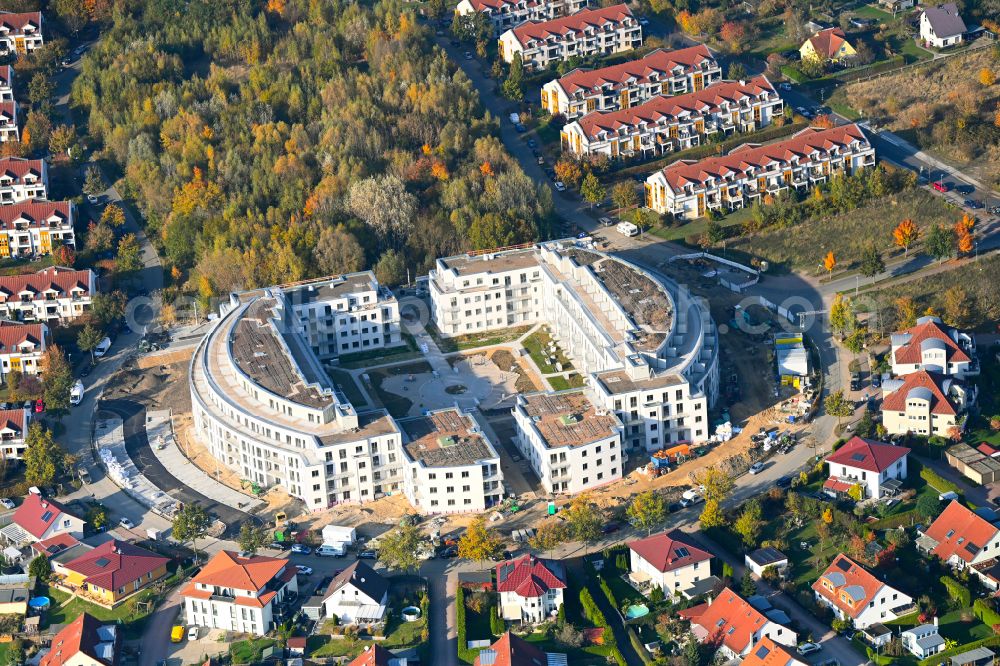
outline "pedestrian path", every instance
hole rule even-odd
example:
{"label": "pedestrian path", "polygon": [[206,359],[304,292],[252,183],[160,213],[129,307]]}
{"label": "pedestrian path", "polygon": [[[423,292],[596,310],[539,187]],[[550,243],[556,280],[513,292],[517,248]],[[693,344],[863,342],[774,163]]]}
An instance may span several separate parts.
{"label": "pedestrian path", "polygon": [[152,452],[165,468],[186,486],[212,500],[242,511],[249,512],[266,504],[262,501],[240,492],[216,480],[189,460],[180,449],[172,428],[171,414],[169,410],[146,411],[146,428],[147,436]]}
{"label": "pedestrian path", "polygon": [[176,505],[176,501],[157,487],[139,471],[129,456],[125,446],[123,423],[119,417],[99,418],[95,427],[95,445],[98,457],[106,469],[109,477],[120,487],[142,504],[165,516],[171,515]]}

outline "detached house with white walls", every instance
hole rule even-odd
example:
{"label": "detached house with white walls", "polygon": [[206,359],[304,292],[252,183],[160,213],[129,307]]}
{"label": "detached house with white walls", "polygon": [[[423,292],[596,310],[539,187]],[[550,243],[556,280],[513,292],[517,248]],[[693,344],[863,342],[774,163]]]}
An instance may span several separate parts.
{"label": "detached house with white walls", "polygon": [[298,591],[295,567],[288,560],[255,555],[244,557],[229,551],[219,551],[181,591],[187,624],[202,627],[216,628],[262,636],[274,629],[275,607],[295,596]]}
{"label": "detached house with white walls", "polygon": [[770,125],[774,117],[782,114],[782,100],[766,77],[761,76],[747,81],[724,81],[699,91],[671,97],[658,96],[638,105],[610,112],[592,112],[565,126],[561,132],[562,151],[580,157],[599,154],[612,158],[636,157],[648,158],[701,145],[713,134],[748,133]]}
{"label": "detached house with white walls", "polygon": [[690,621],[692,633],[699,642],[718,645],[718,650],[726,659],[736,659],[747,656],[766,637],[781,645],[793,647],[798,644],[796,632],[771,620],[730,589],[726,587],[714,600],[679,611],[677,615]]}
{"label": "detached house with white walls", "polygon": [[32,487],[14,514],[10,524],[0,529],[0,533],[8,543],[18,546],[46,540],[58,535],[67,534],[78,540],[83,538],[85,521],[71,514],[59,503],[44,496],[39,489]]}
{"label": "detached house with white walls", "polygon": [[956,3],[950,2],[936,7],[926,7],[921,13],[919,23],[919,36],[924,43],[935,48],[943,48],[956,45],[962,42],[967,28],[959,12]]}
{"label": "detached house with white walls", "polygon": [[326,618],[336,618],[341,625],[359,624],[365,625],[381,621],[385,615],[388,598],[389,583],[387,579],[375,571],[362,559],[355,562],[336,575],[326,591],[323,603]]}
{"label": "detached house with white walls", "polygon": [[745,144],[732,150],[729,154],[697,160],[678,160],[649,176],[646,181],[646,206],[660,214],[670,214],[682,221],[705,216],[711,210],[730,211],[750,206],[757,202],[790,190],[806,192],[838,175],[851,175],[875,165],[874,150],[858,125],[850,124],[827,129],[807,128],[785,140],[765,145]]}
{"label": "detached house with white walls", "polygon": [[862,566],[843,554],[839,554],[812,586],[817,602],[830,608],[838,619],[850,620],[856,629],[863,629],[872,624],[889,622],[915,610],[913,598],[879,580]]}
{"label": "detached house with white walls", "polygon": [[707,46],[700,44],[692,47],[675,50],[656,49],[640,59],[596,69],[576,69],[559,78],[546,83],[541,89],[541,106],[553,115],[562,115],[569,121],[595,111],[608,112],[629,108],[646,102],[658,96],[671,96],[696,92],[721,81],[721,66]]}
{"label": "detached house with white walls", "polygon": [[498,48],[501,59],[510,64],[516,55],[520,54],[525,70],[534,71],[546,68],[551,64],[577,57],[608,55],[636,48],[642,45],[642,28],[626,4],[618,4],[594,9],[585,9],[574,14],[543,22],[527,22],[505,32],[500,36]]}
{"label": "detached house with white walls", "polygon": [[630,579],[637,584],[661,589],[668,598],[691,588],[698,582],[706,579],[711,575],[710,568],[712,554],[692,544],[682,532],[674,531],[654,535],[628,543],[630,554]]}
{"label": "detached house with white walls", "polygon": [[951,568],[962,569],[985,563],[1000,557],[1000,532],[994,516],[990,516],[991,520],[970,509],[957,500],[952,500],[938,516],[920,535],[916,541],[916,546],[921,551],[939,558]]}
{"label": "detached house with white walls", "polygon": [[865,439],[854,436],[824,460],[829,467],[829,477],[824,484],[824,491],[833,495],[849,493],[854,486],[861,486],[861,499],[877,498],[898,493],[907,475],[907,459],[910,449]]}
{"label": "detached house with white walls", "polygon": [[940,318],[933,316],[927,316],[918,319],[914,327],[891,334],[891,354],[890,355],[892,374],[896,376],[904,376],[922,369],[961,379],[979,374],[979,367],[975,357],[976,345],[974,336],[944,324]]}
{"label": "detached house with white walls", "polygon": [[926,659],[944,650],[946,646],[946,642],[939,632],[938,618],[934,617],[933,622],[909,628],[900,633],[901,645],[918,659]]}
{"label": "detached house with white walls", "polygon": [[933,372],[919,370],[906,375],[900,380],[891,380],[883,383],[883,400],[881,406],[883,424],[889,434],[903,434],[912,433],[916,435],[949,437],[953,427],[963,427],[966,410],[976,401],[976,390],[974,385]]}
{"label": "detached house with white walls", "polygon": [[567,585],[566,573],[562,562],[554,560],[544,560],[528,554],[518,559],[506,561],[498,565],[496,569],[497,592],[500,596],[500,613],[503,620],[521,623],[539,623],[555,615],[563,601],[563,594]]}
{"label": "detached house with white walls", "polygon": [[527,21],[545,21],[573,14],[587,7],[587,0],[460,0],[455,9],[455,16],[464,16],[477,13],[483,14],[492,24],[494,31],[493,36],[497,37],[507,30],[515,27]]}

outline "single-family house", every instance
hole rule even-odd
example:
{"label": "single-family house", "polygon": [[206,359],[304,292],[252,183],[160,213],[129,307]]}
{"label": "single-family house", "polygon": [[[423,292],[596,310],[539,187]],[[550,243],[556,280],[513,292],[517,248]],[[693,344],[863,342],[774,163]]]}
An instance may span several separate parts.
{"label": "single-family house", "polygon": [[693,634],[699,642],[717,644],[725,657],[733,659],[745,656],[766,637],[781,645],[788,646],[797,646],[797,634],[790,629],[769,619],[730,589],[726,587],[715,599],[678,612],[679,616],[690,621]]}
{"label": "single-family house", "polygon": [[962,42],[966,26],[955,3],[951,2],[935,7],[926,7],[921,14],[919,24],[919,37],[927,45],[937,48],[942,48],[956,45]]}
{"label": "single-family house", "polygon": [[995,523],[973,511],[957,500],[952,500],[932,523],[920,535],[915,543],[919,550],[938,557],[951,567],[960,569],[990,561],[1000,556],[1000,530]]}
{"label": "single-family house", "polygon": [[274,627],[275,608],[297,594],[297,571],[288,560],[257,555],[245,557],[229,551],[219,551],[181,591],[188,625],[217,628],[262,636]]}
{"label": "single-family house", "polygon": [[62,565],[67,572],[60,584],[75,590],[85,598],[92,597],[104,604],[111,605],[143,589],[167,575],[167,565],[170,559],[132,544],[113,539]]}
{"label": "single-family house", "polygon": [[950,437],[954,427],[964,427],[964,414],[975,401],[976,387],[955,378],[921,369],[906,375],[900,380],[892,380],[883,384],[883,400],[880,408],[884,427],[889,434],[912,434],[928,436]]}
{"label": "single-family house", "polygon": [[748,653],[742,661],[741,666],[806,666],[806,662],[798,659],[796,655],[786,647],[765,635]]}
{"label": "single-family house", "polygon": [[496,567],[497,590],[500,595],[500,612],[503,620],[526,623],[538,623],[555,614],[563,601],[563,591],[567,587],[565,570],[561,562],[537,558],[531,555],[526,555],[518,559],[504,562]]}
{"label": "single-family house", "polygon": [[944,324],[940,318],[932,316],[919,318],[913,327],[892,334],[890,358],[892,374],[900,377],[922,369],[935,372],[942,375],[956,377],[960,379],[979,374],[979,367],[975,360],[976,345],[974,336]]}
{"label": "single-family house", "polygon": [[512,634],[508,631],[488,647],[480,652],[473,662],[473,666],[545,666],[552,664],[567,663],[565,655],[554,653],[546,653],[535,645],[519,637]]}
{"label": "single-family house", "polygon": [[357,657],[348,664],[348,666],[407,666],[409,660],[404,657],[398,657],[388,650],[377,643],[373,643],[372,645],[366,646],[365,650]]}
{"label": "single-family house", "polygon": [[357,560],[335,576],[327,589],[324,600],[324,606],[327,618],[337,618],[341,625],[360,624],[369,624],[381,621],[385,613],[388,600],[389,581],[373,569],[364,560]]}
{"label": "single-family house", "polygon": [[84,612],[52,638],[50,649],[40,659],[39,666],[117,666],[121,641],[117,625],[113,623],[103,623],[92,616]]}
{"label": "single-family house", "polygon": [[919,659],[925,659],[945,650],[945,640],[939,633],[938,620],[936,616],[931,624],[924,624],[906,629],[900,635],[902,646]]}
{"label": "single-family house", "polygon": [[787,555],[772,547],[763,547],[745,555],[745,565],[751,572],[759,577],[763,577],[766,570],[771,569],[775,570],[779,575],[783,575],[788,566],[789,562]]}
{"label": "single-family house", "polygon": [[902,482],[907,476],[907,457],[910,452],[909,448],[868,440],[854,436],[824,460],[829,466],[829,477],[824,484],[824,490],[831,494],[850,493],[855,486],[860,487],[860,496],[856,499],[880,498],[884,495],[893,495],[899,491]]}
{"label": "single-family house", "polygon": [[7,460],[22,460],[26,447],[26,434],[31,421],[32,413],[30,409],[20,407],[15,409],[6,409],[0,410],[0,458]]}
{"label": "single-family house", "polygon": [[807,39],[799,49],[801,60],[813,59],[822,62],[839,62],[857,55],[855,48],[851,45],[842,29],[838,28],[828,28],[817,32]]}
{"label": "single-family house", "polygon": [[11,523],[3,528],[0,532],[10,544],[19,546],[45,540],[60,534],[68,534],[77,539],[82,539],[85,521],[67,512],[63,506],[55,501],[44,497],[37,488],[31,488],[23,502],[14,513]]}
{"label": "single-family house", "polygon": [[830,608],[839,619],[852,621],[854,628],[862,629],[876,622],[887,622],[913,610],[913,598],[883,582],[841,552],[812,585],[817,602]]}
{"label": "single-family house", "polygon": [[65,568],[65,564],[78,558],[83,554],[92,550],[92,546],[83,543],[71,535],[64,533],[31,544],[31,558],[44,554],[48,559],[52,572],[58,576],[64,577],[70,572]]}
{"label": "single-family house", "polygon": [[681,531],[674,531],[654,535],[628,543],[630,554],[630,577],[635,583],[661,589],[668,596],[680,593],[690,588],[699,581],[710,576],[710,561],[714,555],[694,545]]}

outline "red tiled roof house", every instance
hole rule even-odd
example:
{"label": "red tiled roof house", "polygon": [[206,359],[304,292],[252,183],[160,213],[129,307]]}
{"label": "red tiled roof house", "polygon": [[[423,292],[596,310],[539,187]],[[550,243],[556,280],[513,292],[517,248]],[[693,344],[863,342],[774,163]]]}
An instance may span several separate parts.
{"label": "red tiled roof house", "polygon": [[18,56],[22,56],[35,50],[43,45],[42,22],[42,13],[37,11],[20,13],[0,12],[0,55],[6,55],[14,53]]}
{"label": "red tiled roof house", "polygon": [[919,550],[938,557],[949,566],[960,569],[988,562],[1000,557],[1000,527],[965,506],[957,500],[952,500],[938,516],[920,535],[915,543]]}
{"label": "red tiled roof house", "polygon": [[41,360],[49,342],[49,328],[43,323],[23,324],[14,322],[0,321],[0,378],[4,379],[13,371],[18,371],[24,374],[35,375],[41,375]]}
{"label": "red tiled roof house", "polygon": [[713,601],[695,606],[678,612],[679,616],[691,622],[691,630],[699,642],[714,644],[725,657],[733,659],[746,655],[767,636],[780,645],[797,646],[797,634],[792,630],[769,619],[730,589],[726,588]]}
{"label": "red tiled roof house", "polygon": [[950,437],[951,429],[964,423],[964,413],[975,400],[976,395],[974,386],[965,384],[959,380],[924,370],[919,370],[904,376],[901,380],[891,380],[883,384],[884,397],[881,406],[883,424],[889,434],[905,434],[910,433],[926,436]]}
{"label": "red tiled roof house", "polygon": [[764,636],[749,652],[742,661],[741,666],[807,666],[805,662],[798,659],[792,651],[768,637]]}
{"label": "red tiled roof house", "polygon": [[604,112],[615,111],[641,104],[661,95],[669,96],[696,92],[721,81],[721,66],[707,46],[700,44],[691,47],[675,50],[656,49],[640,59],[593,70],[575,69],[563,76],[544,84],[541,93],[541,105],[553,115],[562,115],[570,121],[592,112],[599,111]]}
{"label": "red tiled roof house", "polygon": [[895,494],[899,490],[900,482],[907,478],[907,460],[910,449],[865,439],[854,436],[824,460],[828,465],[829,477],[824,484],[824,490],[830,494],[849,493],[856,484],[861,488],[861,499],[874,498]]}
{"label": "red tiled roof house", "polygon": [[26,446],[26,433],[31,420],[32,410],[23,408],[0,410],[0,457],[7,460],[22,460]]}
{"label": "red tiled roof house", "polygon": [[67,534],[79,540],[83,538],[85,521],[67,512],[65,508],[56,501],[46,498],[36,489],[32,489],[15,512],[11,523],[3,528],[0,532],[8,542],[14,545],[23,545],[45,540],[60,534]]}
{"label": "red tiled roof house", "polygon": [[805,41],[800,48],[800,56],[802,60],[814,59],[823,62],[831,61],[837,62],[857,56],[857,52],[847,39],[845,33],[839,28],[829,28],[817,32]]}
{"label": "red tiled roof house", "polygon": [[153,582],[167,575],[167,565],[170,559],[134,545],[113,539],[62,565],[65,572],[64,584],[81,590],[84,597],[96,597],[99,602],[107,605],[114,604],[146,587]]}
{"label": "red tiled roof house", "polygon": [[914,327],[891,334],[891,368],[894,376],[904,376],[922,369],[959,378],[978,374],[979,369],[974,359],[976,347],[974,337],[944,324],[940,318],[929,316],[918,319]]}
{"label": "red tiled roof house", "polygon": [[221,551],[212,558],[181,592],[188,624],[260,635],[265,634],[274,627],[274,605],[285,600],[290,593],[298,593],[296,570],[288,560],[261,556],[241,557],[233,552]]}
{"label": "red tiled roof house", "polygon": [[97,293],[97,277],[91,269],[79,270],[57,266],[53,266],[33,273],[0,277],[0,314],[10,319],[18,321],[68,321],[79,317],[91,308],[93,296]]}
{"label": "red tiled roof house", "polygon": [[550,653],[546,653],[536,646],[509,632],[505,633],[487,648],[481,651],[474,661],[472,666],[546,666],[551,663],[566,663],[564,655],[552,654],[555,659],[549,660]]}
{"label": "red tiled roof house", "polygon": [[497,37],[507,30],[527,21],[546,21],[575,13],[587,7],[587,0],[460,0],[455,9],[456,18],[480,13],[487,17],[494,27],[493,36]]}
{"label": "red tiled roof house", "polygon": [[538,623],[556,614],[563,601],[563,591],[567,587],[565,571],[561,563],[553,560],[543,560],[530,555],[526,555],[516,560],[503,562],[496,567],[497,589],[500,595],[500,610],[504,620],[515,622]]}
{"label": "red tiled roof house", "polygon": [[679,531],[672,531],[629,542],[631,578],[637,583],[659,588],[669,597],[691,588],[695,583],[710,576],[710,563],[712,554],[694,545]]}
{"label": "red tiled roof house", "polygon": [[[0,159],[0,205],[8,205],[33,199],[42,200],[46,199],[48,183],[47,163],[41,159],[29,159],[18,157],[5,157]],[[2,83],[0,83],[0,100],[2,100],[3,90]]]}
{"label": "red tiled roof house", "polygon": [[118,666],[121,643],[118,628],[114,623],[105,624],[84,612],[52,638],[50,650],[40,659],[39,666]]}
{"label": "red tiled roof house", "polygon": [[613,6],[582,10],[574,14],[542,22],[525,22],[501,34],[498,44],[499,56],[506,62],[512,62],[516,53],[520,54],[526,72],[548,67],[551,63],[567,60],[575,56],[606,55],[636,48],[642,44],[642,28],[626,4],[618,4]]}
{"label": "red tiled roof house", "polygon": [[890,622],[900,616],[915,610],[911,597],[881,581],[863,567],[844,555],[840,553],[812,586],[817,602],[829,607],[838,618],[852,621],[854,628],[863,629],[872,624]]}

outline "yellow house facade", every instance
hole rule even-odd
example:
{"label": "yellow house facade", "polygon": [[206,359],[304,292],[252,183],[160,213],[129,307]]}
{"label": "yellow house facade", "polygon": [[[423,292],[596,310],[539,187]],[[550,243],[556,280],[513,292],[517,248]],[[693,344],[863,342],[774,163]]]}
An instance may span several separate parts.
{"label": "yellow house facade", "polygon": [[112,605],[143,589],[153,582],[167,575],[168,558],[124,542],[113,540],[90,551],[64,565],[65,574],[62,583],[67,587],[84,591],[84,596],[106,605]]}
{"label": "yellow house facade", "polygon": [[844,33],[840,28],[831,28],[817,32],[804,42],[800,49],[800,56],[803,61],[811,59],[823,62],[837,62],[857,56],[857,52]]}

